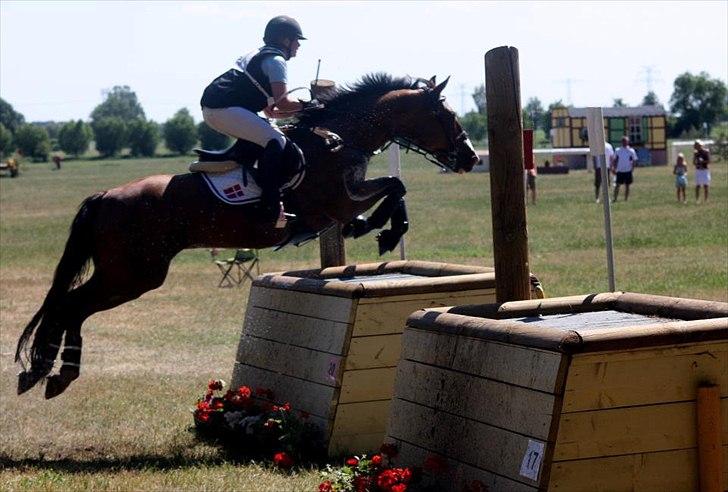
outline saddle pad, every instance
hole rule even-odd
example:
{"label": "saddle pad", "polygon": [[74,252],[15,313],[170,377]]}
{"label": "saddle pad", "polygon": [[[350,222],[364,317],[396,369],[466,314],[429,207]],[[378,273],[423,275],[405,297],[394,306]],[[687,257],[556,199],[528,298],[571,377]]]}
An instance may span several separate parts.
{"label": "saddle pad", "polygon": [[[217,173],[200,172],[200,173],[214,195],[219,199],[225,203],[233,205],[243,205],[259,201],[261,193],[261,189],[250,174],[246,172],[245,181],[243,178],[243,170],[239,165],[237,168],[223,173],[215,172]],[[283,185],[280,189],[283,193],[294,189],[299,185],[305,175],[305,170],[300,170],[293,178]]]}

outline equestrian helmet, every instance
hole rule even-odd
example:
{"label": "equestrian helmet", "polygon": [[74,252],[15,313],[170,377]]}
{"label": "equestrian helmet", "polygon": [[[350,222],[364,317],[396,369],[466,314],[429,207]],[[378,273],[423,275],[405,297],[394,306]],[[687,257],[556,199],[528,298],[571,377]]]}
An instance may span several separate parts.
{"label": "equestrian helmet", "polygon": [[300,24],[294,19],[288,16],[283,15],[272,18],[266,26],[263,39],[267,43],[275,42],[283,38],[306,40],[306,39],[303,35]]}

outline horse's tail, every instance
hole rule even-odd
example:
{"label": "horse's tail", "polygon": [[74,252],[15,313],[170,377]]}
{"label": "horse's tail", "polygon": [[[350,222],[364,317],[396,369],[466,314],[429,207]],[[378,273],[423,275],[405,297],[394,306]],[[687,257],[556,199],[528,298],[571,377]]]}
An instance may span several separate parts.
{"label": "horse's tail", "polygon": [[[25,328],[20,337],[16,348],[15,361],[23,363],[21,359],[31,362],[42,357],[40,353],[55,332],[64,328],[55,323],[43,323],[44,317],[57,306],[62,297],[81,282],[88,268],[93,253],[91,233],[99,203],[105,193],[97,193],[85,199],[79,208],[71,226],[69,236],[62,256],[56,268],[52,284],[41,306]],[[34,332],[39,343],[34,345],[30,355],[26,346]]]}

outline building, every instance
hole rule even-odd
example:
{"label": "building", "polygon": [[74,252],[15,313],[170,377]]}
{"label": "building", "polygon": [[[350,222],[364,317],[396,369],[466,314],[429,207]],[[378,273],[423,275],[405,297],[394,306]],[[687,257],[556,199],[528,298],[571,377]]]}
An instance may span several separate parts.
{"label": "building", "polygon": [[[602,108],[605,125],[605,137],[616,148],[621,145],[621,138],[626,134],[630,139],[630,144],[638,154],[638,165],[667,165],[666,110],[660,106]],[[551,114],[552,127],[551,134],[551,143],[554,148],[576,148],[589,146],[587,131],[586,114],[587,108],[570,108],[555,108]],[[571,167],[577,169],[586,167],[586,155],[565,155],[562,160]]]}

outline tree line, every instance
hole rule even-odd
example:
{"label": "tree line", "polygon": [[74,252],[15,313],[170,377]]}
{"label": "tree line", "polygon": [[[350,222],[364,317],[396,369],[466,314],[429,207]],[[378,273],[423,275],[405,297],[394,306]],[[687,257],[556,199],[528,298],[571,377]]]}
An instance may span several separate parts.
{"label": "tree line", "polygon": [[137,157],[153,157],[162,141],[170,152],[187,155],[198,142],[202,147],[210,149],[223,149],[230,143],[230,138],[213,130],[203,122],[196,125],[192,116],[186,108],[182,108],[171,118],[162,124],[147,119],[135,93],[127,86],[115,86],[107,93],[103,102],[92,111],[89,124],[82,120],[63,122],[42,122],[26,123],[23,115],[15,111],[9,103],[0,98],[0,156],[5,156],[17,150],[23,155],[38,161],[47,161],[51,152],[61,150],[67,155],[78,157],[87,152],[93,140],[96,149],[102,157],[113,157],[128,149],[130,155]]}
{"label": "tree line", "polygon": [[[70,156],[79,156],[87,152],[92,141],[101,157],[112,157],[127,149],[132,156],[145,157],[154,156],[162,139],[170,152],[186,155],[199,142],[202,147],[210,149],[221,149],[230,144],[229,138],[213,130],[203,122],[196,125],[188,110],[184,108],[163,124],[148,120],[136,95],[128,86],[116,86],[106,93],[105,100],[92,111],[89,124],[83,121],[26,123],[23,115],[15,111],[11,105],[0,98],[0,158],[17,150],[34,160],[47,161],[51,151],[59,150]],[[673,138],[698,136],[718,123],[728,120],[728,90],[723,80],[711,78],[705,71],[696,75],[686,72],[675,79],[668,114],[668,137]],[[567,106],[560,100],[553,102],[545,108],[539,98],[533,97],[522,107],[524,127],[543,130],[547,139],[551,128],[551,111]],[[461,116],[461,123],[474,141],[484,141],[487,134],[485,87],[481,84],[472,94],[477,110]],[[648,92],[640,105],[662,105],[654,92]],[[614,107],[627,106],[619,97],[612,102]]]}
{"label": "tree line", "polygon": [[[667,113],[667,133],[669,138],[692,137],[701,136],[704,131],[710,132],[715,125],[728,119],[728,90],[725,83],[719,79],[710,77],[708,73],[702,72],[696,75],[686,72],[675,79]],[[529,99],[522,108],[523,128],[542,129],[547,139],[551,129],[551,113],[554,109],[569,107],[560,100],[551,103],[545,108],[538,98],[534,97]],[[460,121],[473,140],[480,141],[485,140],[487,133],[487,121],[483,116],[487,111],[484,84],[475,89],[472,95],[477,109],[462,116]],[[654,92],[650,91],[644,97],[640,104],[642,106],[663,106]],[[612,107],[624,107],[628,106],[621,97],[613,100]]]}

